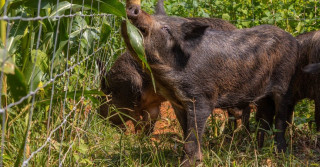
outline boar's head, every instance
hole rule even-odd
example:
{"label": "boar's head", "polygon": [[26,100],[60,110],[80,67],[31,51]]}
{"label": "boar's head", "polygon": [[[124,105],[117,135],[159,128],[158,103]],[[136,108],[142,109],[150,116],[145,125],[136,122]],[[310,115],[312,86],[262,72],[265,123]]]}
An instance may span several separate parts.
{"label": "boar's head", "polygon": [[[111,69],[107,73],[104,65],[100,62],[98,62],[99,69],[100,73],[101,83],[101,90],[107,95],[112,97],[108,99],[108,103],[114,105],[125,114],[127,114],[134,109],[139,101],[141,93],[142,83],[142,79],[141,70],[137,70],[138,63],[132,58],[133,57],[126,52],[120,56],[116,61]],[[109,112],[109,105],[105,105],[100,112],[102,116],[106,117],[115,114]],[[112,122],[117,122],[121,123],[122,122],[112,120],[117,118],[111,118]]]}
{"label": "boar's head", "polygon": [[[127,13],[128,17],[135,26],[140,30],[143,35],[144,41],[144,45],[147,57],[148,62],[150,65],[157,64],[164,64],[165,61],[167,65],[172,67],[179,68],[183,68],[187,64],[189,57],[188,51],[190,51],[189,47],[191,44],[194,48],[197,44],[197,41],[201,40],[201,38],[205,31],[210,25],[205,23],[185,18],[177,17],[169,17],[165,15],[161,14],[155,15],[150,15],[142,10],[136,5],[127,7]],[[125,21],[122,25],[122,34],[129,49],[134,56],[134,52],[129,41]]]}

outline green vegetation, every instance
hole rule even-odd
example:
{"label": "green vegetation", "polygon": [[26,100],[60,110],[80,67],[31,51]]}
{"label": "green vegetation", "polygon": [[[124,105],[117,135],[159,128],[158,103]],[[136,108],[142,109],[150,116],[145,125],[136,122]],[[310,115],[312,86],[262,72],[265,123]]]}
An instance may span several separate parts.
{"label": "green vegetation", "polygon": [[[202,0],[198,1],[194,0],[188,0],[184,1],[180,0],[167,0],[165,3],[165,8],[168,14],[185,17],[214,17],[228,20],[239,28],[246,28],[263,24],[273,24],[295,35],[319,29],[319,1],[315,0],[309,0],[305,1],[301,0],[237,0],[230,1],[226,0]],[[148,8],[145,10],[152,13],[152,8],[156,2],[156,0],[152,0],[152,4],[148,1],[143,1],[142,6]]]}
{"label": "green vegetation", "polygon": [[[96,97],[103,94],[99,90],[98,71],[95,62],[96,58],[108,63],[107,70],[111,67],[112,63],[125,49],[119,33],[119,25],[125,17],[124,5],[116,0],[60,0],[58,4],[56,0],[41,0],[40,9],[38,14],[38,0],[9,0],[6,5],[8,10],[0,9],[0,15],[11,17],[21,16],[21,18],[7,21],[1,19],[0,26],[0,62],[4,64],[2,82],[1,106],[5,107],[18,101],[31,92],[36,92],[17,105],[10,106],[0,119],[4,144],[3,160],[4,166],[21,166],[23,161],[32,156],[29,162],[29,166],[57,166],[61,163],[66,166],[178,166],[183,144],[181,133],[173,133],[161,135],[159,140],[155,140],[150,137],[137,134],[126,135],[117,128],[110,125],[107,120],[101,119],[96,112],[96,108],[100,105]],[[304,99],[296,108],[294,123],[288,130],[287,137],[290,148],[286,154],[278,155],[274,154],[274,143],[270,134],[266,141],[266,147],[258,151],[255,141],[255,133],[238,132],[234,133],[218,133],[217,129],[224,121],[208,121],[208,126],[204,141],[204,166],[318,166],[320,153],[319,146],[315,147],[316,135],[313,121],[314,103]],[[214,17],[226,19],[233,23],[239,28],[244,28],[262,24],[271,24],[276,25],[295,35],[319,29],[320,9],[320,4],[318,0],[233,0],[203,0],[197,1],[193,0],[181,1],[166,0],[165,7],[168,14],[186,17]],[[152,14],[156,0],[144,0],[141,8]],[[171,128],[181,132],[180,128],[176,120],[161,118],[171,122]],[[36,155],[32,153],[46,144]],[[251,123],[254,130],[255,123],[252,115]],[[4,0],[0,0],[0,5],[4,5]],[[8,30],[5,25],[10,25]]]}

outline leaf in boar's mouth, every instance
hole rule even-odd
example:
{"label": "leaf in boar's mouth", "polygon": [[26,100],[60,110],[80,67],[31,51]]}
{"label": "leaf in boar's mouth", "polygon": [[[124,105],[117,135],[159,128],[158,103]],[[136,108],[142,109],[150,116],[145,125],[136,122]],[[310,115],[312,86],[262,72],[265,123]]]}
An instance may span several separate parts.
{"label": "leaf in boar's mouth", "polygon": [[145,51],[143,45],[143,38],[141,33],[135,26],[131,24],[129,20],[126,20],[127,35],[128,35],[130,43],[131,46],[137,55],[140,60],[142,61],[142,65],[148,67],[146,68],[150,71],[150,75],[152,80],[153,88],[154,86],[154,90],[156,93],[156,90],[154,78],[150,67],[146,59],[145,55]]}

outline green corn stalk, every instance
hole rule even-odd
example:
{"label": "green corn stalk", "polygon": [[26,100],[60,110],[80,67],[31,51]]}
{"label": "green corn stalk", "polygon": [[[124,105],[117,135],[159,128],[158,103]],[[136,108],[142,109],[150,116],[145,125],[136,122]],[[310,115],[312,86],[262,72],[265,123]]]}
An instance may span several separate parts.
{"label": "green corn stalk", "polygon": [[[1,32],[0,33],[1,37],[1,41],[2,41],[4,46],[5,46],[6,34],[6,21],[2,20],[0,22],[0,26]],[[5,0],[0,0],[0,8],[2,8],[4,6],[5,2]]]}
{"label": "green corn stalk", "polygon": [[[5,97],[4,101],[1,101],[2,104],[0,104],[2,109],[2,106],[7,106],[7,96],[6,98],[7,92],[7,80],[6,76],[3,76],[2,81],[2,95],[5,95]],[[2,20],[1,22],[0,20],[0,36],[2,43],[3,41],[3,46],[5,46],[6,38],[6,21]],[[6,111],[2,116],[2,126],[5,126],[1,128],[4,132],[5,133],[6,126],[8,118],[7,119],[8,115]],[[0,10],[5,4],[5,0],[0,0]],[[3,152],[1,150],[1,156],[3,156]],[[1,164],[2,162],[2,157],[1,159]],[[1,95],[0,98],[2,98]],[[1,140],[3,140],[2,138]]]}
{"label": "green corn stalk", "polygon": [[[0,36],[2,43],[3,41],[3,46],[7,45],[5,44],[6,38],[6,23],[7,25],[6,21],[2,20],[0,22]],[[2,95],[6,95],[7,93],[7,81],[6,76],[3,76],[2,83],[3,81],[2,86]],[[0,10],[5,4],[5,0],[0,0]],[[1,105],[0,103],[0,105],[6,106],[7,104],[7,99],[6,97],[4,101],[3,100]],[[1,96],[0,98],[2,98]]]}

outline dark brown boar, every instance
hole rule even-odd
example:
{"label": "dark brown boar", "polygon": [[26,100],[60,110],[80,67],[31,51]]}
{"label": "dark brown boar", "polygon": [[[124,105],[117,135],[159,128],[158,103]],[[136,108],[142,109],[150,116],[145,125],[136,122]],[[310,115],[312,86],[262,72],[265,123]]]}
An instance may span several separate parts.
{"label": "dark brown boar", "polygon": [[[315,116],[316,128],[319,133],[320,131],[320,75],[311,73],[317,73],[318,68],[318,64],[316,64],[320,62],[320,31],[314,31],[297,36],[296,39],[298,40],[300,47],[300,58],[297,64],[297,68],[295,73],[292,78],[288,92],[288,96],[285,103],[288,104],[287,111],[282,113],[288,115],[287,118],[290,118],[284,122],[277,122],[276,118],[276,125],[279,124],[278,126],[283,126],[283,130],[280,134],[280,138],[284,138],[284,133],[287,126],[287,122],[291,124],[291,119],[294,107],[301,99],[308,98],[314,100],[315,104]],[[262,129],[269,130],[273,123],[274,112],[265,112],[265,107],[272,108],[274,106],[273,102],[269,100],[269,102],[265,102],[265,104],[260,105],[260,110],[258,105],[257,120],[260,120],[261,126]],[[259,145],[262,147],[264,138],[264,131],[262,130],[259,133]],[[307,72],[304,72],[300,69],[303,69]]]}
{"label": "dark brown boar", "polygon": [[[135,6],[127,6],[127,13],[128,17],[137,28],[143,33],[146,56],[155,78],[158,92],[172,104],[177,117],[184,132],[185,141],[184,148],[185,156],[183,164],[189,166],[202,160],[201,145],[202,136],[207,118],[215,107],[225,107],[248,106],[249,102],[254,102],[266,97],[271,96],[275,103],[277,113],[281,113],[286,105],[282,105],[283,97],[287,92],[291,78],[295,71],[296,64],[298,57],[298,44],[295,38],[288,33],[276,27],[269,25],[263,25],[248,29],[229,31],[217,31],[211,28],[206,24],[180,17],[156,16],[152,16],[141,10],[137,13]],[[132,55],[137,58],[130,44],[127,33],[125,22],[122,25],[122,34],[129,49]],[[279,119],[287,120],[286,116]],[[283,146],[278,145],[279,149]]]}
{"label": "dark brown boar", "polygon": [[[320,131],[320,74],[312,74],[301,71],[306,65],[316,63],[320,63],[320,30],[317,31],[310,32],[308,33],[302,34],[296,37],[299,42],[300,46],[301,61],[298,62],[296,73],[293,78],[292,88],[293,96],[292,107],[288,107],[293,110],[293,106],[299,101],[305,98],[313,99],[315,102],[315,118],[317,127],[317,131]],[[315,72],[316,67],[313,72]]]}
{"label": "dark brown boar", "polygon": [[[108,117],[111,122],[116,125],[122,125],[125,121],[132,120],[134,123],[137,130],[144,128],[147,134],[151,133],[155,123],[160,114],[160,104],[165,100],[161,95],[154,93],[150,77],[142,69],[129,53],[126,52],[118,58],[108,73],[106,73],[102,62],[99,63],[100,75],[102,76],[101,81],[101,88],[104,93],[112,95],[111,101],[108,104],[103,101],[99,111],[102,116]],[[213,18],[187,18],[190,20],[196,20],[205,24],[207,24],[214,29],[227,31],[236,30],[235,26],[224,20]],[[163,5],[163,0],[159,0],[157,6],[155,14],[166,15]],[[120,112],[109,112],[109,104],[114,104]],[[137,123],[141,123],[138,126]]]}

